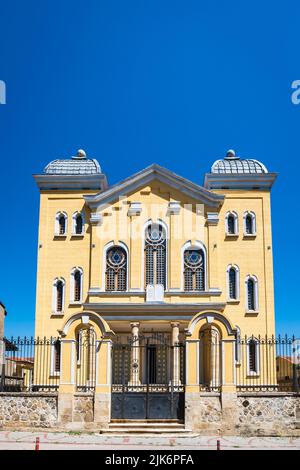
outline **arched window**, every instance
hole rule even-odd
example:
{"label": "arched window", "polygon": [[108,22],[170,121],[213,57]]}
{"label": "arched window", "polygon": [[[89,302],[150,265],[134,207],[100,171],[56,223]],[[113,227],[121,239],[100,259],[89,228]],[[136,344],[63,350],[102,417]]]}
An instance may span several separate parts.
{"label": "arched window", "polygon": [[226,215],[225,224],[226,235],[238,235],[238,217],[236,212],[228,212]]}
{"label": "arched window", "polygon": [[227,288],[228,296],[228,300],[238,300],[239,298],[239,271],[238,267],[234,265],[230,265],[227,269],[227,282],[228,290]]}
{"label": "arched window", "polygon": [[127,255],[126,250],[119,246],[114,246],[107,250],[106,257],[106,291],[127,291]]}
{"label": "arched window", "polygon": [[62,236],[66,235],[67,231],[67,214],[64,212],[59,212],[56,214],[55,223],[55,235],[58,236]]}
{"label": "arched window", "polygon": [[161,224],[152,223],[146,227],[145,234],[145,288],[149,285],[162,284],[166,290],[166,275],[167,271],[166,266],[166,234],[165,230]]}
{"label": "arched window", "polygon": [[59,314],[63,313],[64,309],[65,289],[65,283],[64,279],[60,278],[56,278],[54,281],[53,286],[53,293],[52,308],[52,312],[55,313]]}
{"label": "arched window", "polygon": [[255,374],[259,373],[259,342],[255,339],[257,338],[252,338],[248,340],[247,349],[248,347],[248,373],[252,374],[255,373]]}
{"label": "arched window", "polygon": [[83,277],[83,272],[82,268],[76,267],[71,271],[70,288],[70,302],[81,302],[82,300]]}
{"label": "arched window", "polygon": [[83,214],[79,212],[75,212],[73,215],[72,222],[72,234],[75,235],[83,235],[84,231],[84,219]]}
{"label": "arched window", "polygon": [[254,212],[246,212],[244,215],[244,234],[247,235],[255,235],[256,233],[256,217]]}
{"label": "arched window", "polygon": [[246,305],[247,311],[257,311],[258,309],[258,282],[256,277],[252,276],[248,276],[246,279]]}
{"label": "arched window", "polygon": [[205,259],[204,255],[203,250],[195,248],[191,248],[184,251],[184,291],[205,291]]}

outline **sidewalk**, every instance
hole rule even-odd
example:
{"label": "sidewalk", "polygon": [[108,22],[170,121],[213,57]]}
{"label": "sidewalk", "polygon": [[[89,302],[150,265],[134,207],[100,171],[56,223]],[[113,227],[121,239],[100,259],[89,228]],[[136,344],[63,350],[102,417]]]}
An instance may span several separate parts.
{"label": "sidewalk", "polygon": [[106,450],[117,449],[128,450],[134,449],[161,450],[217,450],[217,440],[220,440],[221,450],[237,449],[252,450],[264,449],[283,450],[300,450],[300,438],[276,437],[252,437],[247,438],[235,436],[227,436],[223,437],[211,436],[193,436],[186,437],[156,436],[106,436],[94,433],[67,433],[43,431],[36,432],[26,431],[4,431],[0,431],[0,450],[34,450],[36,437],[40,438],[40,450]]}

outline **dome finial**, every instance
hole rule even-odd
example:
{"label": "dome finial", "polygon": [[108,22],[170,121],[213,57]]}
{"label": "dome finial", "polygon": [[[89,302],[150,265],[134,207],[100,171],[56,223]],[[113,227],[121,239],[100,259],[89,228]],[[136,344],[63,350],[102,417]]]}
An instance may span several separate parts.
{"label": "dome finial", "polygon": [[226,154],[226,157],[224,158],[236,158],[236,154],[234,150],[233,149],[229,149]]}
{"label": "dome finial", "polygon": [[86,158],[86,152],[82,149],[78,149],[77,151],[76,158]]}

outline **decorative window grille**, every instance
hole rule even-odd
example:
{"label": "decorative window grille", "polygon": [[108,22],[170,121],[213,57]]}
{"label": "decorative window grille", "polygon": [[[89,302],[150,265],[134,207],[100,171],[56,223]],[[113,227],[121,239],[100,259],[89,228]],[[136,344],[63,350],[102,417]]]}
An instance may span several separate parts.
{"label": "decorative window grille", "polygon": [[249,372],[257,372],[257,363],[258,365],[257,356],[257,346],[258,346],[255,340],[254,339],[250,339],[248,343],[248,354]]}
{"label": "decorative window grille", "polygon": [[82,274],[78,269],[74,274],[74,300],[75,302],[79,302],[81,299],[81,284],[82,278],[81,280]]}
{"label": "decorative window grille", "polygon": [[253,218],[251,214],[248,214],[246,217],[245,223],[246,233],[248,235],[252,235],[250,234],[254,233],[253,224]]}
{"label": "decorative window grille", "polygon": [[56,286],[56,311],[58,312],[62,312],[63,308],[63,292],[64,286],[62,281],[60,280],[58,280]]}
{"label": "decorative window grille", "polygon": [[61,344],[60,340],[56,340],[54,344],[54,372],[60,372],[60,367],[61,349]]}
{"label": "decorative window grille", "polygon": [[166,289],[166,234],[164,229],[161,225],[157,224],[151,224],[146,228],[145,235],[145,286],[152,284],[162,284]]}
{"label": "decorative window grille", "polygon": [[78,214],[75,219],[75,234],[77,234],[79,235],[83,233],[83,218],[81,214]]}
{"label": "decorative window grille", "polygon": [[62,213],[59,217],[58,221],[59,227],[59,235],[64,235],[66,231],[66,219],[64,215]]}
{"label": "decorative window grille", "polygon": [[255,284],[253,279],[248,279],[247,284],[247,296],[248,306],[248,310],[253,311],[254,311],[256,306],[255,303]]}
{"label": "decorative window grille", "polygon": [[234,234],[236,233],[235,226],[235,219],[234,215],[230,214],[229,213],[227,220],[227,230],[228,234]]}
{"label": "decorative window grille", "polygon": [[189,249],[184,251],[184,291],[205,291],[205,275],[204,258],[204,254],[202,250],[198,249]]}
{"label": "decorative window grille", "polygon": [[125,251],[122,247],[114,246],[107,251],[106,260],[106,291],[127,291],[127,256]]}
{"label": "decorative window grille", "polygon": [[237,274],[235,268],[231,267],[229,271],[229,298],[232,299],[237,299],[237,285],[236,287],[237,281]]}

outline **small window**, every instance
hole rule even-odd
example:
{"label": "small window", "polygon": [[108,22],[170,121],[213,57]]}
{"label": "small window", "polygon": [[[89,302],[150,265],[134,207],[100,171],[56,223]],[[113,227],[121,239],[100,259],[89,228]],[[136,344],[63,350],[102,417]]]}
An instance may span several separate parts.
{"label": "small window", "polygon": [[60,372],[60,368],[61,350],[61,344],[60,340],[56,340],[54,344],[54,372]]}
{"label": "small window", "polygon": [[75,235],[83,235],[84,231],[84,219],[83,214],[79,212],[75,212],[73,215],[72,222],[72,234]]}
{"label": "small window", "polygon": [[63,285],[62,281],[58,281],[56,286],[57,294],[57,306],[56,311],[58,312],[62,312],[63,304]]}
{"label": "small window", "polygon": [[82,299],[82,294],[83,272],[82,268],[80,268],[74,267],[71,273],[70,284],[70,302],[80,302]]}
{"label": "small window", "polygon": [[53,286],[53,293],[52,308],[52,312],[55,313],[59,313],[57,314],[63,313],[64,307],[65,287],[65,283],[64,279],[60,278],[56,278],[54,281]]}
{"label": "small window", "polygon": [[254,283],[253,279],[249,279],[247,284],[248,292],[248,310],[255,310],[254,290]]}
{"label": "small window", "polygon": [[247,309],[249,312],[258,310],[258,283],[256,278],[252,276],[253,277],[248,276],[246,280],[246,305]]}
{"label": "small window", "polygon": [[254,212],[246,212],[244,215],[244,234],[247,235],[255,235],[256,233],[256,218]]}
{"label": "small window", "polygon": [[237,295],[236,280],[236,271],[232,266],[229,271],[229,298],[234,300],[237,299]]}
{"label": "small window", "polygon": [[226,234],[229,235],[238,235],[238,217],[236,213],[234,212],[228,212],[226,216],[225,224]]}
{"label": "small window", "polygon": [[248,342],[248,367],[249,373],[258,373],[259,371],[259,358],[258,353],[259,355],[258,347],[259,345],[257,340],[255,339],[250,339]]}
{"label": "small window", "polygon": [[67,232],[67,214],[64,212],[59,212],[56,214],[55,223],[55,235],[58,236],[65,236]]}
{"label": "small window", "polygon": [[76,271],[74,277],[74,300],[76,301],[80,301],[81,299],[81,273],[78,271]]}

